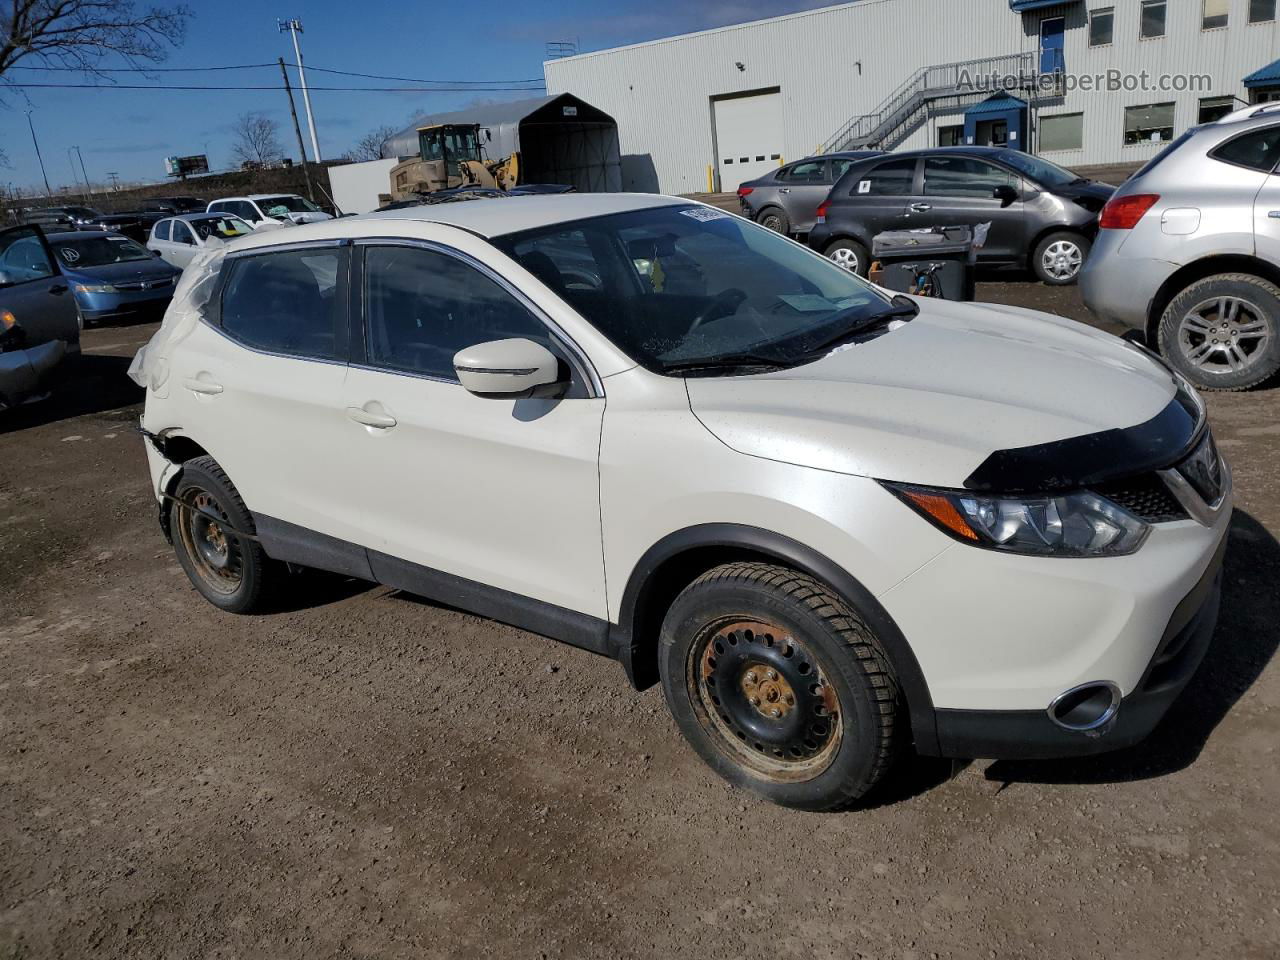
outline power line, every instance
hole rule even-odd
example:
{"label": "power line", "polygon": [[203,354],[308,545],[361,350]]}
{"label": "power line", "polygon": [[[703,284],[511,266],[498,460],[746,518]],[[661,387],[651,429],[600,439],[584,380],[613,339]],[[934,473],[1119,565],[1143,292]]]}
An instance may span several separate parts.
{"label": "power line", "polygon": [[[190,85],[42,83],[6,82],[0,86],[22,88],[87,89],[116,90],[219,91],[279,91],[281,87],[273,85]],[[476,87],[464,86],[408,87],[371,87],[311,86],[312,90],[335,92],[394,92],[398,93],[485,92],[535,92],[546,87],[544,83],[537,86]]]}
{"label": "power line", "polygon": [[[189,73],[268,68],[277,68],[278,64],[274,63],[227,65],[196,67],[162,67],[96,68],[89,71],[74,66],[16,66],[10,69],[50,72],[72,72],[79,73],[90,72],[106,74],[115,73]],[[369,74],[332,68],[313,66],[305,68],[311,71],[362,78],[426,84],[483,85],[501,84],[506,85],[543,83],[542,78],[496,80],[431,79]],[[286,67],[297,68],[297,63],[286,61]]]}

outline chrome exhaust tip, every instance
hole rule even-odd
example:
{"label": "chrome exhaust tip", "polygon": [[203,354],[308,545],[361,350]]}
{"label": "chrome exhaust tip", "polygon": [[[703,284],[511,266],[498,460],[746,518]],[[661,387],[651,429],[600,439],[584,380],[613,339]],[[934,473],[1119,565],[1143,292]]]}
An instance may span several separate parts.
{"label": "chrome exhaust tip", "polygon": [[1116,684],[1108,681],[1081,684],[1061,693],[1050,703],[1047,711],[1050,718],[1058,727],[1074,732],[1086,732],[1096,731],[1103,727],[1115,716],[1121,701],[1120,689]]}

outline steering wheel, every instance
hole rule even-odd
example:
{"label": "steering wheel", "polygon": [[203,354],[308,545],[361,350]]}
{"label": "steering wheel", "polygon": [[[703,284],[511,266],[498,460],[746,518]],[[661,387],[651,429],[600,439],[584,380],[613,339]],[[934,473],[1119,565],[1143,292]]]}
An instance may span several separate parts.
{"label": "steering wheel", "polygon": [[705,323],[732,314],[747,298],[747,294],[739,288],[728,288],[715,296],[692,320],[687,333],[691,333]]}

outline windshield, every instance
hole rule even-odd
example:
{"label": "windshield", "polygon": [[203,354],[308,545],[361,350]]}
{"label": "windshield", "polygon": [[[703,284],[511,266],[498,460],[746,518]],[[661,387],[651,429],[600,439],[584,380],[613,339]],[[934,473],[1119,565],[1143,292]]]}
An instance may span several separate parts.
{"label": "windshield", "polygon": [[269,216],[275,216],[284,215],[291,212],[296,213],[319,212],[319,208],[304,198],[297,196],[275,196],[261,199],[257,201],[260,208]]}
{"label": "windshield", "polygon": [[999,156],[1002,162],[1046,186],[1054,187],[1067,185],[1082,179],[1075,173],[1049,161],[1014,150],[1006,150]]}
{"label": "windshield", "polygon": [[153,259],[148,251],[132,240],[123,236],[89,236],[82,238],[52,240],[51,243],[62,263],[71,268],[101,266],[117,263]]}
{"label": "windshield", "polygon": [[888,299],[852,273],[765,228],[713,208],[698,206],[668,206],[599,217],[500,237],[492,242],[554,290],[636,361],[655,372],[740,360],[782,366],[811,361],[814,353],[836,337],[892,309]]}
{"label": "windshield", "polygon": [[186,221],[202,240],[212,236],[227,240],[252,233],[253,229],[247,222],[233,215],[214,215]]}

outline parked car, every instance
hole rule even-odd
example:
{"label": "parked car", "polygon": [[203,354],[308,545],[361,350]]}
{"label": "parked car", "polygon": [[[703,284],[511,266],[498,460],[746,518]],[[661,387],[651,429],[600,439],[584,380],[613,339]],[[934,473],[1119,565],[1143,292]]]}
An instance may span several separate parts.
{"label": "parked car", "polygon": [[320,210],[317,206],[301,196],[288,194],[264,194],[213,200],[208,204],[207,212],[233,213],[256,228],[264,224],[291,222],[297,224],[315,222],[332,219],[330,215]]}
{"label": "parked car", "polygon": [[0,411],[43,396],[55,379],[80,357],[80,327],[74,298],[39,225],[23,225],[0,231]]}
{"label": "parked car", "polygon": [[738,187],[737,192],[743,215],[775,231],[786,234],[807,234],[813,225],[816,209],[829,194],[833,185],[853,162],[881,155],[881,151],[848,151],[806,158],[780,167],[762,177],[745,182]]}
{"label": "parked car", "polygon": [[84,323],[149,315],[159,316],[172,298],[180,271],[126,236],[112,232],[77,231],[51,234],[48,239],[65,277],[73,286],[75,299]]}
{"label": "parked car", "polygon": [[1098,241],[1081,281],[1085,303],[1098,315],[1127,325],[1198,387],[1237,391],[1263,383],[1280,370],[1280,128],[1280,103],[1262,107],[1252,106],[1182,134],[1124,184],[1103,210]]}
{"label": "parked car", "polygon": [[77,229],[93,232],[113,232],[129,238],[139,243],[144,243],[150,230],[150,220],[145,220],[140,213],[116,213],[112,214],[100,214],[96,217],[76,225]]}
{"label": "parked car", "polygon": [[167,324],[136,357],[130,372],[147,390],[143,427],[161,523],[194,587],[219,609],[245,613],[269,602],[289,564],[324,568],[420,594],[617,658],[639,687],[660,680],[680,730],[719,775],[787,805],[826,809],[866,796],[911,742],[922,753],[969,757],[1050,757],[1098,752],[1135,743],[1151,730],[1198,666],[1213,631],[1232,496],[1229,471],[1217,453],[1199,397],[1147,350],[1070,321],[1013,307],[893,297],[766,228],[699,203],[642,194],[574,194],[423,206],[254,235],[195,264]]}
{"label": "parked car", "polygon": [[91,225],[102,216],[102,212],[86,206],[71,205],[42,208],[30,211],[25,219],[30,223],[38,224],[47,230],[66,227],[72,229],[93,228]]}
{"label": "parked car", "polygon": [[165,214],[181,214],[205,211],[207,205],[205,201],[192,197],[156,197],[146,200],[143,205],[145,210]]}
{"label": "parked car", "polygon": [[228,241],[252,233],[252,226],[235,215],[218,213],[197,213],[162,219],[156,223],[146,244],[147,249],[161,257],[168,263],[183,270],[201,249],[206,246],[212,237],[215,241]]}
{"label": "parked car", "polygon": [[1085,179],[1049,161],[1014,150],[999,148],[949,147],[885,155],[850,166],[818,209],[815,224],[807,239],[810,246],[865,277],[869,267],[871,240],[882,231],[991,223],[985,246],[978,253],[979,264],[1027,266],[1046,284],[1061,285],[1075,282],[1096,234],[1098,213],[1115,188]]}

